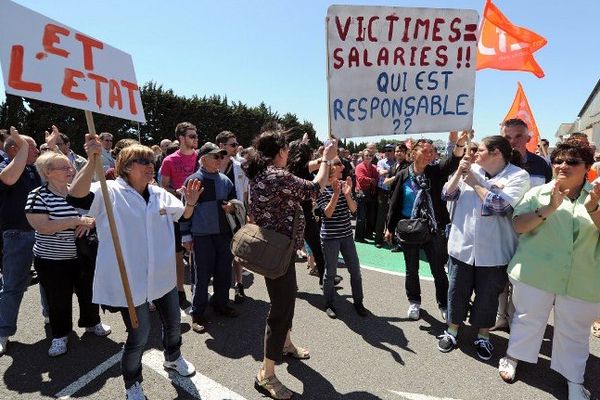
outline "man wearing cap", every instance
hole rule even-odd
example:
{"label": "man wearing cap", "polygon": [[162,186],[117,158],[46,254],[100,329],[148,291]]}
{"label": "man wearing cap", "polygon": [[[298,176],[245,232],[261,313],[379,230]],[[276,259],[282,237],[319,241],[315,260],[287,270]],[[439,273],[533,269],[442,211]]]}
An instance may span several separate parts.
{"label": "man wearing cap", "polygon": [[395,146],[392,144],[386,144],[384,147],[384,155],[385,157],[377,162],[377,171],[379,175],[377,190],[377,209],[375,231],[375,246],[380,249],[383,245],[383,239],[385,226],[385,222],[389,207],[390,189],[389,185],[386,185],[384,182],[396,162],[394,154]]}
{"label": "man wearing cap", "polygon": [[[201,197],[194,206],[194,210],[189,222],[189,231],[193,239],[193,246],[195,254],[202,256],[195,257],[196,270],[195,285],[192,302],[192,329],[199,334],[206,330],[207,321],[204,316],[208,303],[208,283],[212,276],[214,293],[211,302],[215,312],[226,317],[236,317],[239,313],[229,305],[229,289],[231,285],[231,276],[232,256],[230,248],[232,237],[231,229],[225,214],[234,212],[234,206],[228,201],[235,198],[235,192],[234,185],[227,176],[219,172],[221,162],[227,151],[219,148],[215,143],[207,142],[200,148],[198,155],[201,161],[201,168],[187,179],[184,185],[190,180],[200,180],[203,190]],[[188,238],[187,229],[182,225],[182,236],[184,241]]]}

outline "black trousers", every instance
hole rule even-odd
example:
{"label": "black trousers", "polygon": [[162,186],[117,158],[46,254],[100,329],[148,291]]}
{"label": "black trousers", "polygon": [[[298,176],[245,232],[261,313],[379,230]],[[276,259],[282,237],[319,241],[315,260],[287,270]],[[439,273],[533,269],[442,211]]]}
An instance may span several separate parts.
{"label": "black trousers", "polygon": [[444,266],[448,258],[447,253],[446,241],[441,234],[435,234],[431,240],[422,245],[412,245],[404,244],[402,245],[406,268],[405,288],[408,299],[410,303],[421,303],[421,292],[419,276],[419,264],[420,250],[423,249],[430,267],[434,280],[437,304],[441,308],[447,308],[448,296],[448,278],[444,269]]}
{"label": "black trousers", "polygon": [[94,270],[86,267],[79,259],[63,260],[51,260],[34,257],[34,266],[40,278],[40,283],[45,291],[48,303],[50,323],[53,338],[58,338],[66,336],[72,331],[72,299],[73,291],[77,294],[80,312],[78,327],[92,327],[100,323],[99,306],[92,303],[92,286]]}
{"label": "black trousers", "polygon": [[384,238],[384,233],[389,206],[389,202],[390,196],[389,191],[378,188],[377,197],[377,209],[376,216],[375,235],[374,239],[376,244],[383,244]]}
{"label": "black trousers", "polygon": [[271,308],[267,317],[264,345],[264,353],[266,358],[279,362],[281,360],[287,332],[291,329],[295,306],[297,287],[295,265],[295,253],[291,260],[286,274],[276,279],[265,278],[265,281],[271,304]]}
{"label": "black trousers", "polygon": [[319,283],[322,283],[325,270],[325,261],[321,245],[320,232],[320,227],[314,216],[312,213],[304,213],[305,219],[305,223],[304,238],[311,250],[315,259],[316,266],[319,274]]}
{"label": "black trousers", "polygon": [[357,215],[355,235],[355,240],[360,241],[364,241],[365,238],[371,238],[375,230],[375,226],[377,209],[377,201],[376,196],[368,192],[363,191],[357,195]]}

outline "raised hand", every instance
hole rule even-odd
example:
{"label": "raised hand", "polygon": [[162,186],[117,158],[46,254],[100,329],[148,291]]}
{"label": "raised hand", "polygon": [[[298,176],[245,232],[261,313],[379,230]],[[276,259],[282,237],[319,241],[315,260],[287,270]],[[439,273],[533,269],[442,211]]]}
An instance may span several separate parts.
{"label": "raised hand", "polygon": [[10,136],[15,142],[18,148],[21,148],[23,145],[28,146],[28,144],[26,140],[19,133],[17,129],[13,126],[11,126],[10,129]]}
{"label": "raised hand", "polygon": [[349,175],[344,183],[343,182],[342,188],[342,192],[344,196],[348,196],[351,194],[352,188],[352,180],[350,176]]}
{"label": "raised hand", "polygon": [[85,134],[85,141],[84,148],[88,157],[88,159],[92,159],[93,156],[101,154],[102,148],[101,144],[96,134]]}
{"label": "raised hand", "polygon": [[45,131],[45,142],[48,146],[51,149],[55,149],[57,141],[60,135],[60,133],[58,129],[55,125],[52,125],[51,130],[52,132]]}
{"label": "raised hand", "polygon": [[196,204],[204,190],[202,186],[202,182],[198,179],[188,180],[187,185],[182,187],[181,190],[186,200],[186,203],[191,204]]}
{"label": "raised hand", "polygon": [[470,139],[470,131],[466,130],[464,131],[462,131],[456,142],[456,144],[460,146],[464,146]]}
{"label": "raised hand", "polygon": [[337,145],[337,139],[331,139],[330,143],[324,148],[323,156],[324,156],[326,160],[333,160],[337,155],[338,146]]}
{"label": "raised hand", "polygon": [[567,197],[569,193],[569,189],[561,190],[561,186],[562,182],[557,179],[554,184],[554,186],[551,192],[550,203],[549,205],[554,209],[556,209],[562,204],[563,200]]}
{"label": "raised hand", "polygon": [[593,188],[590,192],[584,203],[584,205],[589,212],[595,211],[598,206],[600,199],[600,177],[592,182]]}
{"label": "raised hand", "polygon": [[334,179],[331,183],[332,188],[334,193],[339,194],[341,188],[340,181],[336,179]]}

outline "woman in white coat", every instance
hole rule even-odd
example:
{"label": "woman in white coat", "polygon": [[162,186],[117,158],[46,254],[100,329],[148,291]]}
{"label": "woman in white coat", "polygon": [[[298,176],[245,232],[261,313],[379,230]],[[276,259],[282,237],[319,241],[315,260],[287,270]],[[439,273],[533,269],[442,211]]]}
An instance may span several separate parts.
{"label": "woman in white coat", "polygon": [[[135,144],[123,149],[116,160],[115,171],[118,179],[107,182],[132,296],[139,323],[139,327],[133,330],[128,313],[126,300],[119,275],[119,270],[102,193],[99,186],[91,186],[94,170],[94,162],[88,163],[76,177],[70,189],[68,200],[76,207],[89,209],[89,215],[95,217],[99,244],[93,290],[93,302],[101,305],[110,311],[121,312],[128,334],[123,353],[121,364],[127,399],[143,399],[141,357],[150,332],[150,320],[149,303],[153,302],[160,315],[162,323],[162,340],[165,358],[164,367],[174,370],[185,377],[195,373],[195,367],[183,358],[180,351],[181,344],[180,317],[176,284],[175,247],[173,240],[173,222],[179,220],[182,215],[189,217],[201,192],[199,182],[190,182],[184,190],[187,203],[185,207],[180,200],[160,187],[150,184],[154,178],[154,155],[151,149],[143,145]],[[100,155],[101,146],[95,135],[88,135],[85,148],[90,160]]]}

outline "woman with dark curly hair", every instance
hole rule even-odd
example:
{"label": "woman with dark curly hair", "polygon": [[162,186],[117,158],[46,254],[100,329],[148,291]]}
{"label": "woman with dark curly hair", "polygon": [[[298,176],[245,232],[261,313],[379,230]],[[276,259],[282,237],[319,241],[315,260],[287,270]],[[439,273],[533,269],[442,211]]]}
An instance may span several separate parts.
{"label": "woman with dark curly hair", "polygon": [[589,355],[589,328],[600,313],[600,251],[599,240],[600,218],[600,184],[586,182],[586,174],[593,162],[593,152],[589,145],[581,141],[569,141],[558,145],[550,156],[555,180],[529,190],[515,208],[513,216],[514,229],[520,235],[517,250],[508,267],[509,278],[513,285],[513,296],[515,311],[512,321],[510,338],[506,356],[500,360],[499,371],[502,379],[511,383],[514,379],[518,360],[536,363],[550,312],[554,307],[554,329],[551,367],[568,380],[569,400],[590,399],[589,391],[583,386],[586,363]]}
{"label": "woman with dark curly hair", "polygon": [[[275,128],[264,132],[255,140],[256,153],[249,155],[248,161],[243,167],[250,181],[249,190],[250,203],[249,214],[256,224],[264,228],[284,234],[294,240],[296,251],[303,246],[305,220],[301,208],[301,202],[315,200],[320,191],[327,184],[329,167],[337,154],[335,142],[326,147],[316,176],[312,181],[299,178],[285,169],[289,155],[289,149],[285,133]],[[284,275],[276,279],[264,278],[271,303],[271,308],[267,317],[264,347],[264,357],[262,366],[255,379],[255,388],[262,393],[276,399],[289,399],[294,394],[280,382],[275,375],[275,364],[284,354],[300,359],[306,359],[310,357],[308,350],[293,345],[290,337],[297,290],[295,268],[295,256],[289,260],[289,267]],[[292,237],[294,221],[296,214],[298,218],[296,237]]]}

